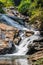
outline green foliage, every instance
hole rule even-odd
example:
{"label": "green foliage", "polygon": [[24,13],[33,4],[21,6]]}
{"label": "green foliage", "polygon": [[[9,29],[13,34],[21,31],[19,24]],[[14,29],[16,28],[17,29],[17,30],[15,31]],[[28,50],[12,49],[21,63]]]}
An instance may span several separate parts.
{"label": "green foliage", "polygon": [[0,7],[3,7],[4,5],[0,0]]}
{"label": "green foliage", "polygon": [[28,14],[31,18],[31,15],[34,15],[35,11],[36,10],[40,8],[41,7],[42,9],[43,4],[43,0],[22,0],[19,6],[18,7],[18,11],[24,14]]}
{"label": "green foliage", "polygon": [[39,60],[35,61],[34,65],[43,65],[43,58],[40,58],[42,59],[37,59]]}
{"label": "green foliage", "polygon": [[0,0],[3,4],[4,2],[5,7],[15,6],[14,5],[14,4],[13,0]]}
{"label": "green foliage", "polygon": [[33,11],[35,11],[37,4],[33,2],[33,4],[32,2],[30,6],[29,7],[28,12],[29,16],[33,15],[34,14]]}
{"label": "green foliage", "polygon": [[30,24],[34,24],[34,28],[37,28],[39,30],[43,30],[43,8],[38,8],[40,9],[35,9],[37,10],[33,11],[34,15],[31,15],[30,20]]}
{"label": "green foliage", "polygon": [[4,13],[3,9],[1,9],[5,6],[4,5],[1,1],[0,3],[0,13]]}
{"label": "green foliage", "polygon": [[[43,30],[43,0],[22,0],[19,6],[18,7],[18,11],[22,13],[22,14],[29,15],[30,19],[29,18],[30,22],[28,23],[33,24],[34,24],[36,28],[40,29],[38,30]],[[35,23],[36,23],[36,24],[35,25]]]}
{"label": "green foliage", "polygon": [[22,0],[20,5],[18,7],[19,12],[23,13],[24,14],[25,12],[25,15],[28,11],[31,1],[27,0]]}
{"label": "green foliage", "polygon": [[43,21],[43,8],[41,8],[37,9],[39,8],[36,9],[32,11],[33,15],[31,15],[30,20],[33,22],[35,22],[35,20]]}
{"label": "green foliage", "polygon": [[13,0],[7,0],[5,4],[6,7],[14,6]]}

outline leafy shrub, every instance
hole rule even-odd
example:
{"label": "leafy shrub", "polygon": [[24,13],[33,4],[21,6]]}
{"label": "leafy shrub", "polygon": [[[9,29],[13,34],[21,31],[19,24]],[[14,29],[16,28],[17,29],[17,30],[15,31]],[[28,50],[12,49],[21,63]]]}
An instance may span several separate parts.
{"label": "leafy shrub", "polygon": [[37,30],[43,30],[43,9],[39,8],[41,9],[38,9],[34,11],[34,15],[31,15],[30,19],[30,23],[35,25],[33,26],[39,29]]}
{"label": "leafy shrub", "polygon": [[27,14],[30,4],[30,2],[26,1],[22,1],[20,5],[18,7],[19,12],[21,12],[23,14]]}
{"label": "leafy shrub", "polygon": [[30,4],[28,11],[29,16],[33,15],[35,13],[32,11],[35,11],[37,4],[33,2],[33,3]]}
{"label": "leafy shrub", "polygon": [[43,6],[42,2],[43,4],[43,0],[21,0],[21,2],[19,6],[18,7],[18,11],[24,14],[28,14],[29,16],[34,15],[34,11],[38,9]]}
{"label": "leafy shrub", "polygon": [[5,7],[7,7],[14,6],[14,4],[13,0],[8,0],[7,2],[6,0]]}
{"label": "leafy shrub", "polygon": [[4,13],[3,9],[1,9],[5,6],[4,5],[1,1],[0,3],[0,13]]}
{"label": "leafy shrub", "polygon": [[33,12],[33,15],[31,15],[31,21],[35,22],[35,20],[39,20],[43,21],[43,9],[41,8],[37,9],[36,8]]}
{"label": "leafy shrub", "polygon": [[14,6],[14,4],[13,0],[0,0],[3,4],[4,2],[4,6],[7,7]]}

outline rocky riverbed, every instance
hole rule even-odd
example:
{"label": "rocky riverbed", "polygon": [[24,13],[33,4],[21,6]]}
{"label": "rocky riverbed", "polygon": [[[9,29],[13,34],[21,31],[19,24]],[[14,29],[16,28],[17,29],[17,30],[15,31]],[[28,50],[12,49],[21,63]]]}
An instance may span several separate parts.
{"label": "rocky riverbed", "polygon": [[[10,26],[3,23],[0,23],[0,42],[1,44],[0,44],[0,54],[2,53],[3,55],[4,51],[6,51],[6,50],[8,51],[11,48],[16,44],[16,45],[19,45],[20,40],[21,41],[21,38],[19,34],[20,32],[19,32],[20,30],[18,30],[17,28],[14,28],[15,27]],[[29,37],[34,34],[32,31],[24,31],[24,34],[26,37]],[[8,50],[7,49],[8,49]],[[7,53],[7,52],[6,53]]]}
{"label": "rocky riverbed", "polygon": [[[3,55],[7,55],[7,54],[9,55],[12,56],[12,55],[25,55],[28,54],[28,55],[32,55],[35,56],[35,55],[32,54],[34,54],[39,52],[39,55],[41,59],[41,55],[42,55],[43,58],[43,55],[42,54],[43,54],[42,52],[40,56],[40,51],[43,52],[43,36],[42,35],[40,35],[39,31],[34,30],[33,28],[28,28],[22,25],[21,27],[21,24],[18,23],[19,23],[9,17],[5,15],[2,16],[2,22],[0,21],[0,55],[4,54]],[[21,60],[16,60],[16,63],[18,63],[19,64],[20,63],[22,65],[23,65],[22,62],[24,62],[25,61],[27,63],[27,65],[29,65],[27,62],[29,61],[26,59],[24,61],[22,61],[22,59]],[[39,58],[39,57],[36,58],[36,59]],[[42,34],[43,32],[41,31]],[[10,23],[10,25],[8,25]],[[5,63],[6,61],[4,61]],[[38,57],[38,54],[37,54]],[[8,24],[7,23],[8,23]],[[30,57],[31,58],[31,57]],[[34,61],[34,60],[33,60]],[[14,62],[15,63],[15,62]],[[24,63],[25,64],[25,63]],[[17,64],[16,65],[17,65]]]}

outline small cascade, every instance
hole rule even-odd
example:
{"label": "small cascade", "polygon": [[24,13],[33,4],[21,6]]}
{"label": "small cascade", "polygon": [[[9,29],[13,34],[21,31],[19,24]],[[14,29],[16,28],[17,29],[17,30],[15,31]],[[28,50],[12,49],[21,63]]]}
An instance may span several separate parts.
{"label": "small cascade", "polygon": [[1,19],[5,22],[3,23],[7,23],[5,24],[18,28],[20,30],[29,30],[23,26],[24,25],[21,25],[15,21],[5,15],[2,15]]}
{"label": "small cascade", "polygon": [[[29,37],[25,37],[24,33],[25,35],[24,31],[26,31],[24,30],[29,31],[29,29],[25,27],[17,22],[13,20],[7,16],[6,15],[2,15],[0,19],[4,21],[1,23],[6,23],[6,24],[17,28],[22,31],[19,33],[21,34],[19,34],[22,40],[20,42],[18,46],[16,44],[15,46],[16,50],[14,50],[13,54],[9,54],[12,55],[26,55],[26,54],[30,48],[28,48],[28,46],[33,44],[33,41],[38,39],[40,36],[40,32],[38,31],[36,31],[32,29],[30,30],[33,31],[35,33],[33,35]],[[9,41],[9,43],[10,43],[10,42]],[[10,44],[10,46],[11,46],[11,45]],[[17,52],[16,53],[16,51],[17,51]]]}

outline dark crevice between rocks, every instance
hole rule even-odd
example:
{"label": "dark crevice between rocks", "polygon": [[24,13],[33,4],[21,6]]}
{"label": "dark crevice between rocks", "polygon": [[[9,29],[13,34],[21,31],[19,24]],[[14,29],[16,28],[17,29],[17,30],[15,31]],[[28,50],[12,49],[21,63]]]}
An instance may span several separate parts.
{"label": "dark crevice between rocks", "polygon": [[[40,40],[34,40],[33,42],[33,46],[30,47],[27,53],[27,56],[28,54],[31,55],[39,51],[42,51],[43,49],[43,38],[38,39]],[[34,45],[34,43],[35,43],[35,44]]]}
{"label": "dark crevice between rocks", "polygon": [[43,51],[41,50],[37,50],[33,48],[35,47],[32,48],[28,51],[26,55],[31,55],[39,51]]}
{"label": "dark crevice between rocks", "polygon": [[40,31],[40,35],[43,36],[43,31]]}
{"label": "dark crevice between rocks", "polygon": [[31,55],[35,53],[36,52],[37,52],[39,51],[33,48],[35,47],[32,47],[27,53],[27,55]]}
{"label": "dark crevice between rocks", "polygon": [[11,54],[13,53],[15,49],[16,49],[14,45],[12,43],[12,47],[10,48],[5,48],[1,50],[0,51],[0,55]]}

